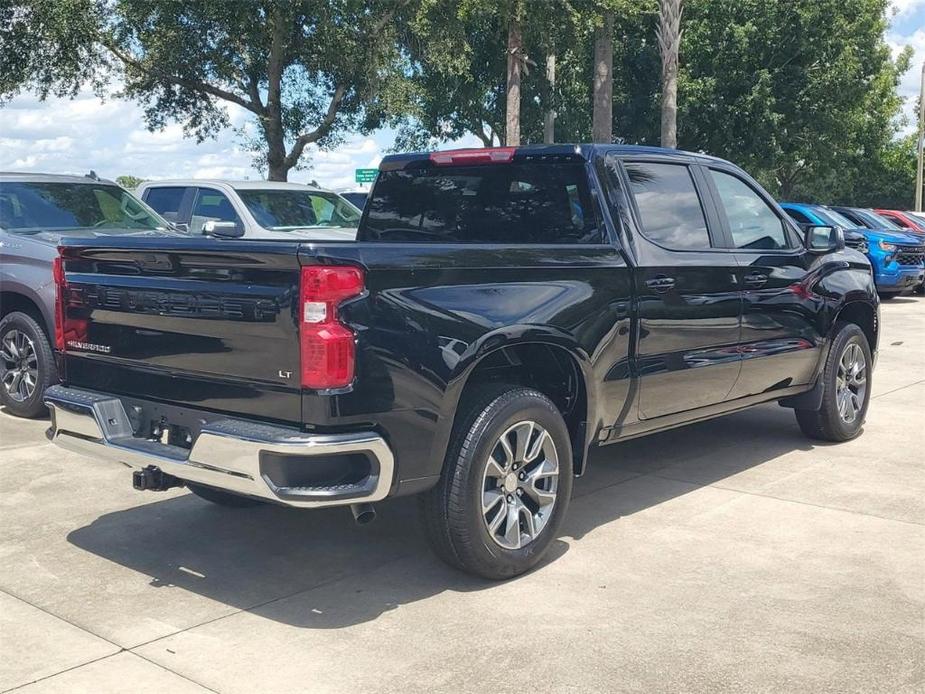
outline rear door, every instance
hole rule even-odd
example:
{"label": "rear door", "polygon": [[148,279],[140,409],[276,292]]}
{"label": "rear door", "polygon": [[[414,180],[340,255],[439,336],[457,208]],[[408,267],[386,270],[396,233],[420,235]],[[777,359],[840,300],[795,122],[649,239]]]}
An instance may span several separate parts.
{"label": "rear door", "polygon": [[639,419],[650,419],[711,405],[725,400],[738,378],[741,298],[736,276],[736,257],[723,248],[721,232],[708,198],[709,190],[696,163],[677,157],[619,158],[608,156],[609,166],[618,172],[631,196],[634,252],[638,262],[633,284],[638,304],[637,368],[640,378]]}
{"label": "rear door", "polygon": [[823,337],[819,332],[818,320],[821,297],[814,296],[808,279],[808,270],[815,257],[807,252],[792,225],[762,189],[739,171],[731,168],[709,167],[704,169],[705,177],[713,192],[722,226],[738,262],[738,282],[742,289],[743,303],[741,350],[743,360],[741,373],[730,398],[749,396],[780,388],[809,383],[815,372]]}
{"label": "rear door", "polygon": [[182,186],[152,186],[144,189],[141,199],[168,221],[179,224],[189,224],[189,213],[195,189],[190,187]]}

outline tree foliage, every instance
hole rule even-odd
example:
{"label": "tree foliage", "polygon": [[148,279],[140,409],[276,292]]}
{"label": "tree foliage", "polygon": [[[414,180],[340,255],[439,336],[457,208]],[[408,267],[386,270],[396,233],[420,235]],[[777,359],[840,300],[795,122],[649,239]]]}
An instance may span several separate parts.
{"label": "tree foliage", "polygon": [[119,175],[115,180],[117,184],[129,190],[133,190],[146,181],[145,179],[132,175]]}
{"label": "tree foliage", "polygon": [[679,146],[701,150],[735,161],[757,175],[771,191],[787,198],[800,190],[812,190],[814,183],[835,174],[845,180],[894,138],[901,102],[895,89],[902,74],[908,67],[908,53],[893,63],[885,38],[887,0],[691,0],[687,1],[682,48],[679,117]]}
{"label": "tree foliage", "polygon": [[232,103],[251,114],[258,134],[252,141],[272,180],[284,180],[289,170],[298,165],[306,146],[334,147],[346,132],[372,129],[380,124],[385,113],[398,111],[404,70],[395,31],[412,0],[341,0],[337,2],[253,0],[158,0],[35,0],[0,5],[5,30],[0,31],[0,95],[9,96],[26,87],[43,97],[52,94],[72,95],[88,81],[101,90],[107,77],[117,74],[125,84],[121,95],[143,103],[147,125],[154,130],[173,120],[182,123],[186,133],[200,140],[214,135],[231,124],[227,106]]}
{"label": "tree foliage", "polygon": [[[609,14],[613,16],[613,135],[617,141],[658,145],[660,137],[661,65],[657,40],[659,0],[235,0],[0,0],[0,101],[25,89],[41,95],[73,96],[86,83],[103,92],[109,77],[124,85],[122,95],[141,102],[151,129],[176,121],[198,140],[216,135],[232,123],[226,106],[233,103],[251,115],[248,140],[272,178],[282,178],[302,161],[307,144],[333,148],[349,132],[370,130],[386,122],[397,129],[396,149],[427,149],[471,135],[487,146],[504,143],[507,46],[511,15],[519,7],[523,41],[519,135],[524,144],[544,141],[544,115],[555,110],[555,141],[589,141],[592,129],[594,35]],[[685,0],[678,73],[677,139],[679,147],[723,156],[745,167],[777,195],[807,199],[876,202],[905,200],[912,187],[907,142],[896,139],[901,125],[897,84],[909,63],[908,50],[894,60],[884,39],[889,0]],[[544,67],[549,56],[555,56],[555,86],[547,82]]]}

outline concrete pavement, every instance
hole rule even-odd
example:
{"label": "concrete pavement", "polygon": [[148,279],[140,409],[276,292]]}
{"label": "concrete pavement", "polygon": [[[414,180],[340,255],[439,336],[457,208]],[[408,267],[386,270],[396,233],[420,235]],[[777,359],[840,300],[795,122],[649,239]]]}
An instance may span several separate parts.
{"label": "concrete pavement", "polygon": [[431,557],[418,528],[412,499],[387,502],[373,525],[356,527],[345,509],[304,512],[278,508],[221,509],[180,490],[159,494],[134,492],[126,469],[59,451],[43,439],[47,422],[0,418],[0,691],[44,692],[523,691],[925,691],[925,458],[922,447],[925,382],[925,298],[900,298],[882,305],[883,333],[868,422],[860,439],[838,446],[815,445],[802,437],[790,411],[770,405],[597,451],[587,476],[578,481],[566,526],[543,567],[514,581],[495,585],[457,574]]}

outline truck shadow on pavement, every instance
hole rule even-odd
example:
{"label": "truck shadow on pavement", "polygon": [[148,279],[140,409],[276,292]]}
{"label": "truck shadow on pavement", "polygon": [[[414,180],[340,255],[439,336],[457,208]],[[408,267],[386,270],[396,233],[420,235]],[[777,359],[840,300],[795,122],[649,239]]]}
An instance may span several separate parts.
{"label": "truck shadow on pavement", "polygon": [[[418,525],[416,500],[408,497],[378,504],[379,516],[371,525],[355,526],[347,509],[295,510],[270,505],[247,509],[227,509],[211,505],[190,494],[185,494],[104,515],[68,535],[68,541],[76,547],[150,577],[152,587],[171,586],[290,625],[318,629],[339,628],[372,620],[392,609],[448,591],[488,590],[495,584],[465,575],[445,566],[430,554]],[[568,517],[539,571],[568,552],[569,545],[600,526],[612,523],[797,450],[810,450],[815,446],[802,436],[790,411],[772,405],[593,451],[589,472],[576,482]]]}

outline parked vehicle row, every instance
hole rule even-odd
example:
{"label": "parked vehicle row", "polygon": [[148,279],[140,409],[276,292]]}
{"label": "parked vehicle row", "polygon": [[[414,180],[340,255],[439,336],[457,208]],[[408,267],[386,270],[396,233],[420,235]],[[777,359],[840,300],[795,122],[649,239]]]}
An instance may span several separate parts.
{"label": "parked vehicle row", "polygon": [[[866,415],[878,339],[879,303],[868,258],[847,247],[836,225],[807,224],[802,231],[754,180],[729,162],[702,155],[647,147],[558,145],[391,155],[383,160],[352,242],[318,240],[295,233],[315,225],[277,216],[269,226],[247,205],[244,188],[219,189],[245,228],[250,217],[271,236],[219,239],[172,230],[144,204],[121,204],[139,218],[133,236],[114,236],[89,213],[57,229],[52,288],[53,342],[62,383],[44,391],[52,416],[50,438],[64,448],[130,465],[136,489],[160,490],[183,485],[209,501],[234,507],[267,502],[297,507],[349,506],[361,522],[374,516],[373,503],[388,497],[417,494],[429,540],[439,556],[454,566],[491,579],[515,576],[540,562],[566,516],[573,478],[586,471],[589,449],[771,401],[795,409],[798,426],[810,437],[840,442],[859,435]],[[195,212],[203,184],[190,182],[181,193],[174,224],[238,221]],[[9,351],[13,370],[25,363],[18,349]],[[12,228],[3,241],[27,238]]]}
{"label": "parked vehicle row", "polygon": [[913,214],[887,210],[877,210],[836,206],[831,207],[815,204],[785,202],[780,205],[801,226],[824,224],[838,227],[845,235],[846,243],[865,253],[871,262],[877,288],[882,298],[889,299],[901,293],[916,290],[921,291],[925,277],[925,222]]}
{"label": "parked vehicle row", "polygon": [[188,180],[162,180],[142,183],[136,190],[141,199],[181,229],[193,235],[207,234],[223,238],[302,240],[354,240],[361,212],[354,205],[335,193],[294,183],[255,181],[234,182],[219,180],[192,179]]}

